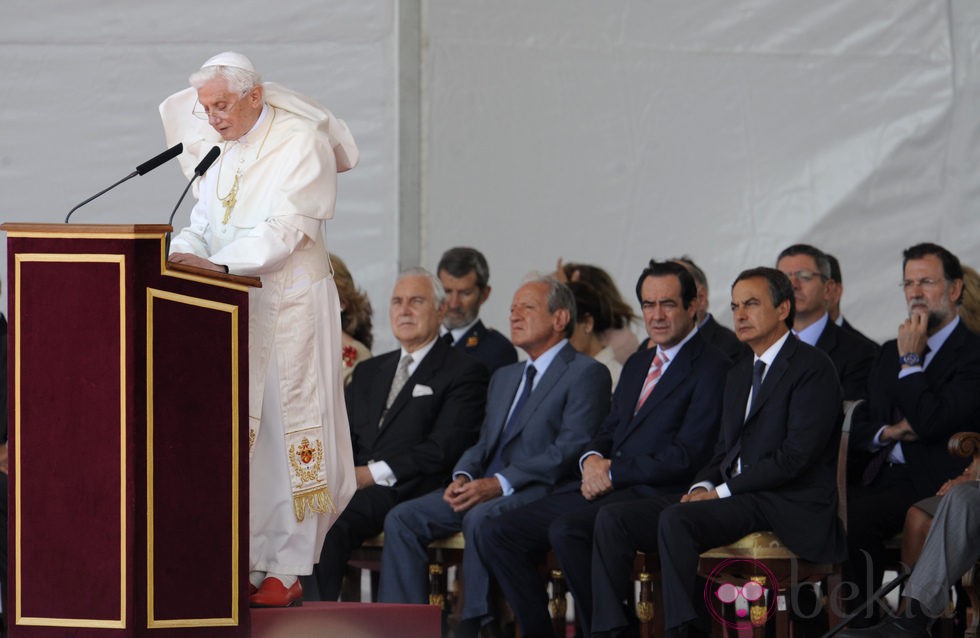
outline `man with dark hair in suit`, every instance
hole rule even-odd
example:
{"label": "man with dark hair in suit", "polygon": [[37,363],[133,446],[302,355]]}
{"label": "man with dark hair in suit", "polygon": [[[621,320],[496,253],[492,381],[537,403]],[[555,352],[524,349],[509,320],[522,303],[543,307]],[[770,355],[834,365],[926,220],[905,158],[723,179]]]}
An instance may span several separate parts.
{"label": "man with dark hair in suit", "polygon": [[772,530],[791,550],[806,560],[823,563],[839,561],[846,553],[846,540],[837,513],[835,461],[841,418],[841,391],[835,368],[826,354],[789,336],[794,316],[794,290],[785,275],[771,268],[756,268],[742,272],[733,284],[731,304],[738,338],[750,346],[755,356],[744,358],[729,371],[724,390],[720,437],[712,460],[696,475],[694,485],[684,495],[606,506],[597,516],[593,549],[593,635],[623,635],[633,620],[627,609],[633,590],[631,573],[635,550],[659,553],[662,570],[666,637],[707,635],[705,623],[698,611],[701,594],[696,585],[699,554],[707,549],[728,544],[754,531]]}
{"label": "man with dark hair in suit", "polygon": [[454,346],[484,363],[492,375],[498,368],[517,362],[517,351],[508,339],[495,330],[487,328],[479,317],[479,309],[487,300],[491,292],[488,264],[483,254],[474,248],[456,247],[448,250],[442,255],[437,268],[437,274],[445,289],[447,300],[447,306],[442,329],[442,337]]}
{"label": "man with dark hair in suit", "polygon": [[[909,247],[903,254],[903,287],[909,315],[898,329],[897,339],[884,343],[871,374],[867,413],[856,418],[850,441],[851,450],[867,450],[872,454],[860,476],[860,484],[850,487],[848,494],[848,535],[849,555],[846,574],[860,592],[855,604],[865,601],[882,577],[883,541],[901,531],[908,508],[917,501],[934,494],[947,478],[961,474],[968,461],[947,454],[948,437],[959,431],[978,431],[977,415],[980,410],[980,338],[968,330],[958,317],[957,307],[962,298],[963,272],[959,260],[945,248],[929,242]],[[863,622],[872,622],[877,605],[870,605]]]}
{"label": "man with dark hair in suit", "polygon": [[842,280],[842,272],[838,259],[833,255],[825,253],[830,265],[830,273],[827,292],[828,313],[831,320],[841,328],[854,334],[874,345],[877,351],[878,344],[856,329],[841,313],[840,304],[844,288]]}
{"label": "man with dark hair in suit", "polygon": [[830,261],[823,252],[808,244],[795,244],[780,252],[776,267],[790,279],[793,287],[796,311],[791,333],[799,339],[826,352],[833,362],[838,372],[845,399],[853,400],[865,398],[868,377],[876,354],[876,347],[848,332],[844,331],[831,321],[827,309],[827,302],[830,278]]}
{"label": "man with dark hair in suit", "polygon": [[474,634],[490,616],[489,595],[490,577],[486,563],[478,550],[481,536],[490,518],[544,496],[548,490],[571,476],[579,454],[608,412],[611,382],[607,367],[592,358],[575,351],[567,341],[575,324],[574,298],[566,286],[551,277],[532,279],[516,291],[510,313],[512,341],[527,352],[529,361],[504,367],[494,374],[488,391],[487,412],[477,443],[465,452],[453,470],[449,486],[393,508],[385,523],[385,546],[382,558],[380,601],[396,603],[423,603],[428,600],[427,544],[462,530],[466,545],[462,564],[463,620],[458,634]]}
{"label": "man with dark hair in suit", "polygon": [[689,271],[694,278],[697,289],[697,295],[695,301],[697,311],[696,322],[699,332],[706,341],[721,351],[733,362],[739,360],[742,356],[750,353],[750,349],[738,339],[732,330],[718,323],[708,311],[709,307],[709,289],[706,274],[689,256],[684,255],[670,260],[681,264]]}
{"label": "man with dark hair in suit", "polygon": [[551,629],[544,586],[536,567],[549,547],[553,547],[577,605],[579,621],[585,635],[589,634],[592,611],[591,562],[593,522],[600,508],[608,503],[623,502],[684,489],[696,472],[710,457],[718,431],[723,383],[730,363],[720,351],[706,343],[695,323],[696,284],[688,270],[676,262],[650,262],[637,281],[637,294],[649,336],[656,347],[637,351],[626,363],[607,418],[580,458],[581,479],[563,485],[550,495],[491,520],[480,540],[480,552],[492,569],[518,621],[523,636],[550,635]]}
{"label": "man with dark hair in suit", "polygon": [[357,487],[354,497],[328,533],[314,572],[321,600],[338,600],[345,566],[351,552],[366,539],[381,533],[387,512],[397,504],[439,487],[446,473],[477,436],[477,428],[484,414],[488,373],[481,363],[438,339],[440,323],[445,312],[445,296],[440,280],[421,267],[403,270],[394,287],[390,304],[391,328],[402,348],[364,361],[356,367],[346,392]]}

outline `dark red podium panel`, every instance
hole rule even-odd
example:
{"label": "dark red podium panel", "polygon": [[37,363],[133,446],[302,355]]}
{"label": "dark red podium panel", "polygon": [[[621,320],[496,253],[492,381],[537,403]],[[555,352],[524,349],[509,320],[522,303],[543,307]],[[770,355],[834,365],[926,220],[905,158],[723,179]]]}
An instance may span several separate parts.
{"label": "dark red podium panel", "polygon": [[8,232],[10,416],[10,589],[5,606],[11,636],[181,636],[236,637],[248,635],[247,570],[247,301],[250,279],[179,272],[163,262],[163,239],[168,226],[88,226],[5,224],[0,229]]}

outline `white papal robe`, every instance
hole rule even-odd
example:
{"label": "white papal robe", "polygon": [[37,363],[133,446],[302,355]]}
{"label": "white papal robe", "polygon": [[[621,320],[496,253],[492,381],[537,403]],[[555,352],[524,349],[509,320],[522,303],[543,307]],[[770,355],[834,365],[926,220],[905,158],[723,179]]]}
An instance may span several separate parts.
{"label": "white papal robe", "polygon": [[[189,177],[198,160],[216,143],[223,154],[198,183],[198,201],[191,213],[190,224],[173,239],[170,252],[189,252],[228,267],[230,273],[261,277],[262,286],[249,292],[250,571],[300,575],[311,574],[327,531],[351,498],[355,485],[341,361],[340,303],[327,256],[321,224],[333,216],[337,172],[357,164],[357,149],[345,125],[313,101],[266,83],[266,106],[252,130],[237,141],[224,143],[214,130],[190,114],[197,94],[191,88],[168,98],[160,107],[169,146],[182,141],[186,150],[180,161]],[[219,197],[230,192],[236,172],[240,172],[237,200],[228,217]]]}

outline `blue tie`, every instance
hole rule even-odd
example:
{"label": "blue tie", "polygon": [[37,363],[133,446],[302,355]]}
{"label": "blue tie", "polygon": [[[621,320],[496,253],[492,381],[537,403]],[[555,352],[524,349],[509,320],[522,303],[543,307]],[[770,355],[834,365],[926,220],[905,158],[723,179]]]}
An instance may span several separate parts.
{"label": "blue tie", "polygon": [[517,421],[521,411],[531,393],[533,385],[533,381],[536,374],[536,369],[533,365],[529,365],[526,369],[525,374],[525,382],[520,396],[515,404],[510,416],[507,421],[500,435],[493,455],[484,476],[489,477],[493,476],[502,469],[503,465],[502,456],[503,443],[509,431]]}

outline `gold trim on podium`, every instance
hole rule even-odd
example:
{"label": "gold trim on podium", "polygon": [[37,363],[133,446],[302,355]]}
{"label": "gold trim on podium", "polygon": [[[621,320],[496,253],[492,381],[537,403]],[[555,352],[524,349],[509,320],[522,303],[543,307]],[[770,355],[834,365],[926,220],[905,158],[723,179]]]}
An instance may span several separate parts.
{"label": "gold trim on podium", "polygon": [[[119,363],[120,393],[120,583],[119,591],[120,613],[119,620],[34,617],[25,617],[22,613],[22,502],[21,445],[15,445],[14,472],[17,479],[15,485],[15,510],[14,514],[15,534],[15,623],[19,625],[64,627],[124,629],[127,610],[125,590],[127,564],[126,545],[126,352],[125,256],[116,254],[86,254],[22,253],[15,255],[14,292],[16,315],[14,325],[21,326],[22,264],[43,262],[50,263],[117,263],[119,267],[119,319],[120,359]],[[14,345],[14,414],[14,440],[19,442],[21,431],[21,329],[15,331]]]}
{"label": "gold trim on podium", "polygon": [[[237,306],[147,287],[146,337],[147,429],[146,441],[147,517],[147,628],[180,627],[239,626],[239,594],[237,585],[239,581],[239,470],[240,466],[239,449],[239,353],[238,349],[239,319]],[[154,469],[153,438],[154,434],[153,351],[153,303],[156,298],[229,313],[231,321],[231,378],[232,390],[231,413],[232,487],[231,566],[231,616],[220,618],[182,618],[161,620],[155,618],[154,583],[154,504],[153,489]]]}

